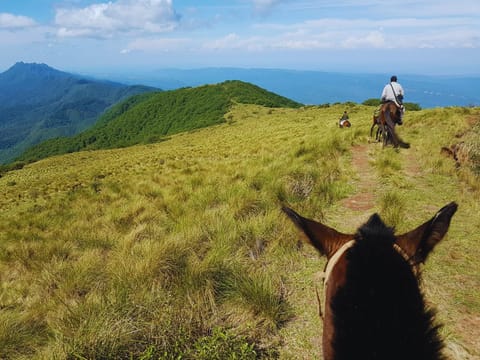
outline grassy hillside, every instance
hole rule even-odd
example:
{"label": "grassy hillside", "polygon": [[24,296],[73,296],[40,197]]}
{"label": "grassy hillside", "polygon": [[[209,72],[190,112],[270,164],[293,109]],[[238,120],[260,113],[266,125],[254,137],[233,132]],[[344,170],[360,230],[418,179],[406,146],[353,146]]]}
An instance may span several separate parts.
{"label": "grassy hillside", "polygon": [[56,70],[44,64],[33,64],[17,63],[8,70],[0,74],[0,164],[10,162],[28,148],[47,139],[63,136],[71,136],[80,132],[91,126],[96,120],[108,107],[125,98],[137,94],[153,90],[153,88],[142,86],[127,86],[122,84],[85,78]]}
{"label": "grassy hillside", "polygon": [[48,141],[26,151],[18,160],[25,161],[32,161],[54,155],[79,151],[85,149],[102,149],[115,148],[161,141],[166,136],[177,133],[210,126],[227,121],[225,115],[234,103],[254,104],[272,107],[300,107],[300,104],[250,84],[237,81],[228,81],[217,85],[208,85],[195,88],[190,88],[158,93],[141,95],[128,99],[114,107],[101,117],[94,127],[72,138],[59,138]]}
{"label": "grassy hillside", "polygon": [[[480,232],[480,184],[466,161],[457,167],[453,159],[442,154],[441,149],[462,142],[478,145],[478,133],[468,129],[480,119],[480,110],[456,108],[408,112],[398,133],[413,146],[407,150],[395,151],[367,140],[373,108],[359,105],[289,109],[236,104],[227,115],[229,123],[173,136],[166,142],[113,150],[89,151],[46,159],[0,177],[0,357],[7,359],[120,359],[186,359],[321,358],[321,327],[315,295],[315,275],[326,263],[309,247],[300,245],[298,232],[280,211],[281,204],[288,204],[305,215],[320,219],[344,232],[352,232],[375,211],[402,233],[430,218],[441,207],[454,199],[460,206],[446,239],[435,249],[423,271],[424,290],[430,303],[437,308],[449,356],[453,359],[472,359],[480,357],[480,276],[478,236]],[[351,129],[338,129],[337,118],[347,109],[353,124]]]}

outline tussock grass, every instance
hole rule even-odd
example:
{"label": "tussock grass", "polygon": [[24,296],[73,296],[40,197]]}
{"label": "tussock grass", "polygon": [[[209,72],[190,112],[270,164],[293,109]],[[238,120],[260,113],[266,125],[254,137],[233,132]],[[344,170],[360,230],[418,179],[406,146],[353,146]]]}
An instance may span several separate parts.
{"label": "tussock grass", "polygon": [[382,218],[388,226],[395,227],[401,223],[405,216],[405,211],[407,211],[406,204],[404,200],[397,192],[386,192],[380,199],[380,204],[381,208],[380,210],[380,214]]}
{"label": "tussock grass", "polygon": [[[161,143],[114,150],[84,152],[46,159],[5,174],[0,179],[0,358],[65,359],[77,358],[100,359],[184,359],[319,358],[320,344],[314,340],[320,333],[312,277],[324,264],[311,248],[300,246],[298,233],[279,210],[284,203],[305,215],[349,228],[349,209],[339,209],[339,201],[357,192],[349,149],[354,144],[366,144],[373,108],[349,104],[353,127],[338,130],[336,118],[345,110],[343,105],[289,109],[242,105],[234,106],[226,124],[174,136]],[[380,144],[369,144],[376,181],[374,188],[376,209],[388,224],[403,232],[425,220],[446,203],[455,199],[461,204],[446,242],[441,244],[425,267],[425,284],[428,297],[438,308],[451,349],[463,348],[473,356],[480,353],[468,331],[457,325],[471,314],[480,314],[479,293],[478,248],[475,236],[480,231],[475,173],[456,167],[453,161],[440,155],[440,146],[448,146],[458,132],[469,129],[464,119],[475,114],[475,110],[443,109],[409,113],[400,134],[413,145],[409,150],[382,149]],[[470,173],[470,183],[458,180]]]}
{"label": "tussock grass", "polygon": [[2,353],[2,357],[9,359],[13,359],[25,355],[31,355],[35,354],[36,350],[42,346],[47,339],[47,327],[45,323],[42,319],[36,319],[29,311],[12,311],[12,309],[0,309],[0,346]]}

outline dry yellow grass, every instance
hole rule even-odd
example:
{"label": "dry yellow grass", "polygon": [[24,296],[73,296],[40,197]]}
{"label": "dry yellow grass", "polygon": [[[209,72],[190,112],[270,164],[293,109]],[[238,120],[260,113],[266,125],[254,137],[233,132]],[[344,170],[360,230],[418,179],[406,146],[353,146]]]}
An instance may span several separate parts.
{"label": "dry yellow grass", "polygon": [[[480,293],[478,193],[470,186],[479,179],[458,177],[454,162],[440,153],[441,147],[454,143],[456,134],[468,128],[466,117],[479,116],[476,109],[436,109],[408,113],[399,133],[412,144],[412,149],[396,151],[368,141],[372,107],[337,105],[329,108],[275,109],[244,105],[233,108],[227,124],[178,135],[163,143],[116,150],[78,153],[44,160],[0,177],[0,346],[3,358],[120,358],[172,358],[180,353],[186,358],[199,358],[205,350],[247,358],[319,358],[321,352],[319,338],[321,332],[314,289],[314,276],[324,263],[310,248],[297,248],[298,234],[278,210],[285,202],[308,216],[320,218],[343,231],[352,231],[375,210],[401,232],[423,221],[452,199],[461,204],[447,239],[436,249],[424,271],[426,297],[437,307],[450,353],[457,359],[480,357]],[[346,207],[344,200],[368,188],[351,160],[351,145],[366,144],[365,156],[377,185],[371,189],[373,208],[366,211]],[[353,125],[350,129],[338,129],[337,120],[347,106]],[[226,350],[220,338],[233,345]]]}

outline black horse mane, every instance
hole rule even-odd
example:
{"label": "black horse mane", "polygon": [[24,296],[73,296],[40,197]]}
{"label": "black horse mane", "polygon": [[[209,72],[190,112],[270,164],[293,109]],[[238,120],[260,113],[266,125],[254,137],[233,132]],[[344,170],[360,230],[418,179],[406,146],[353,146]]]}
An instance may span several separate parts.
{"label": "black horse mane", "polygon": [[376,213],[358,231],[355,236],[356,242],[346,255],[348,262],[345,285],[337,291],[331,302],[332,311],[334,315],[335,333],[333,345],[336,359],[393,359],[444,359],[441,352],[443,345],[438,334],[438,326],[434,324],[434,312],[426,306],[418,281],[410,266],[392,246],[395,240],[393,229],[386,226]]}

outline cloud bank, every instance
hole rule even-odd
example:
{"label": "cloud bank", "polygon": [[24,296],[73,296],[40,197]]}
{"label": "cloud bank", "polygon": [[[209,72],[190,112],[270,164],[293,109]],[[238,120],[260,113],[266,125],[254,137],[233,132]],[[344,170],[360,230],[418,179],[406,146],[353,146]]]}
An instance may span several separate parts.
{"label": "cloud bank", "polygon": [[58,27],[58,35],[61,37],[93,37],[106,38],[111,37],[118,33],[161,33],[174,30],[179,21],[180,17],[175,11],[173,7],[172,0],[119,0],[121,1],[93,4],[84,8],[59,8],[56,10],[55,23]]}
{"label": "cloud bank", "polygon": [[28,17],[24,16],[19,16],[7,13],[0,13],[0,29],[19,29],[31,27],[36,25],[36,22],[32,19]]}

